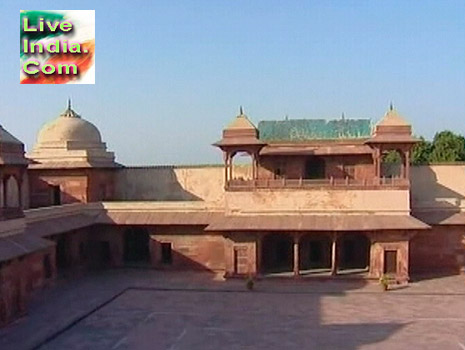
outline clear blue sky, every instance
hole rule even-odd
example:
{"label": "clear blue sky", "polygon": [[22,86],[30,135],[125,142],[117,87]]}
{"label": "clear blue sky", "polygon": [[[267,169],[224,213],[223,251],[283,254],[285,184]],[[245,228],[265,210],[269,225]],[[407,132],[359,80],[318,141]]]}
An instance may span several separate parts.
{"label": "clear blue sky", "polygon": [[[431,138],[437,130],[448,129],[465,134],[465,0],[387,1],[349,0],[329,1],[214,0],[156,1],[143,0],[41,1],[1,0],[0,123],[31,148],[41,125],[59,114],[65,108],[67,96],[72,96],[75,111],[98,126],[109,148],[115,152],[119,161],[127,165],[218,163],[222,158],[220,152],[210,145],[221,137],[221,130],[237,113],[239,104],[254,122],[264,119],[299,118],[335,118],[345,112],[346,118],[368,117],[375,121],[383,115],[392,99],[397,110],[411,121],[417,134]],[[63,9],[96,9],[96,85],[19,85],[19,9],[30,10]]]}

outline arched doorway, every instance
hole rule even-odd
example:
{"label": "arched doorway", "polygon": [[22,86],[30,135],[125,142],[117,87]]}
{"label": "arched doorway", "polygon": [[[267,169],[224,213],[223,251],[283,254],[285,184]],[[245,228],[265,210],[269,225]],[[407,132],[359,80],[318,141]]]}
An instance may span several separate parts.
{"label": "arched doorway", "polygon": [[284,234],[270,234],[265,236],[262,243],[262,255],[263,273],[293,272],[293,259],[294,255],[293,250],[293,239],[291,236]]}
{"label": "arched doorway", "polygon": [[231,180],[238,181],[248,181],[254,178],[253,162],[253,158],[250,153],[245,151],[240,151],[242,152],[233,153],[231,160]]}
{"label": "arched doorway", "polygon": [[300,270],[325,269],[331,269],[331,239],[327,235],[321,234],[310,234],[302,237],[300,241],[300,246],[299,250],[300,254]]}
{"label": "arched doorway", "polygon": [[150,238],[149,234],[145,228],[136,228],[128,228],[124,233],[124,259],[125,263],[146,263],[150,261],[150,251],[149,246]]}
{"label": "arched doorway", "polygon": [[17,208],[20,206],[19,193],[19,186],[17,181],[15,177],[13,176],[9,176],[6,181],[5,189],[6,191],[6,201],[5,206],[9,208]]}
{"label": "arched doorway", "polygon": [[364,269],[368,268],[369,264],[370,248],[370,242],[366,235],[362,234],[347,234],[341,236],[338,243],[340,250],[339,254],[340,260],[339,267],[341,270],[348,269]]}

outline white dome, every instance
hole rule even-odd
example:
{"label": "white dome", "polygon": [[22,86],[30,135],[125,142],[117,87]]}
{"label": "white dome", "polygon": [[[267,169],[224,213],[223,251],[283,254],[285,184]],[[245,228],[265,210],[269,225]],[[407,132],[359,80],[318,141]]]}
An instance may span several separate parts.
{"label": "white dome", "polygon": [[83,119],[71,109],[70,102],[68,108],[57,118],[43,126],[38,134],[37,141],[32,151],[26,155],[35,162],[30,167],[40,167],[44,168],[51,167],[71,168],[88,167],[112,167],[116,166],[114,159],[114,153],[107,151],[106,145],[102,140],[99,130],[91,123]]}
{"label": "white dome", "polygon": [[37,140],[38,145],[51,142],[58,142],[75,141],[92,144],[98,143],[102,142],[101,136],[99,130],[91,123],[83,119],[72,110],[69,108],[58,118],[44,125],[39,132]]}

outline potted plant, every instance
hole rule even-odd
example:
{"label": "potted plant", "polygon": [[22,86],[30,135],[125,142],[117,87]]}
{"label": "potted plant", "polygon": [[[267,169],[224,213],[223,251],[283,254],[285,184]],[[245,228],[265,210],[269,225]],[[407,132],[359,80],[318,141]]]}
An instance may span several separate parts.
{"label": "potted plant", "polygon": [[252,276],[249,276],[246,281],[246,288],[251,291],[254,289],[254,284],[255,284],[254,280]]}
{"label": "potted plant", "polygon": [[379,283],[383,291],[387,291],[389,286],[389,276],[388,276],[385,274],[383,274],[379,279]]}

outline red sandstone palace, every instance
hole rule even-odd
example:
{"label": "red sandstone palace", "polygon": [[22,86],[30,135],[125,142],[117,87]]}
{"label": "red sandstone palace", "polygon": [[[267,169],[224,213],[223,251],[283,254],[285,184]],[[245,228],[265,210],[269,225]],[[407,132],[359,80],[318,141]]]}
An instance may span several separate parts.
{"label": "red sandstone palace", "polygon": [[[5,324],[24,311],[31,291],[54,279],[59,271],[100,267],[143,265],[167,269],[194,269],[222,273],[227,277],[252,275],[302,277],[309,276],[377,278],[387,273],[404,282],[417,273],[462,273],[465,265],[465,166],[461,164],[410,166],[410,153],[416,141],[410,126],[392,107],[374,127],[368,119],[262,121],[256,127],[242,111],[223,131],[222,139],[214,144],[223,154],[224,166],[165,166],[125,167],[115,162],[114,154],[108,151],[97,128],[74,112],[69,104],[63,114],[42,127],[32,151],[25,155],[23,144],[0,126],[0,324]],[[386,152],[397,152],[401,162],[388,164],[383,161]],[[240,157],[250,159],[249,164],[234,163]]]}

